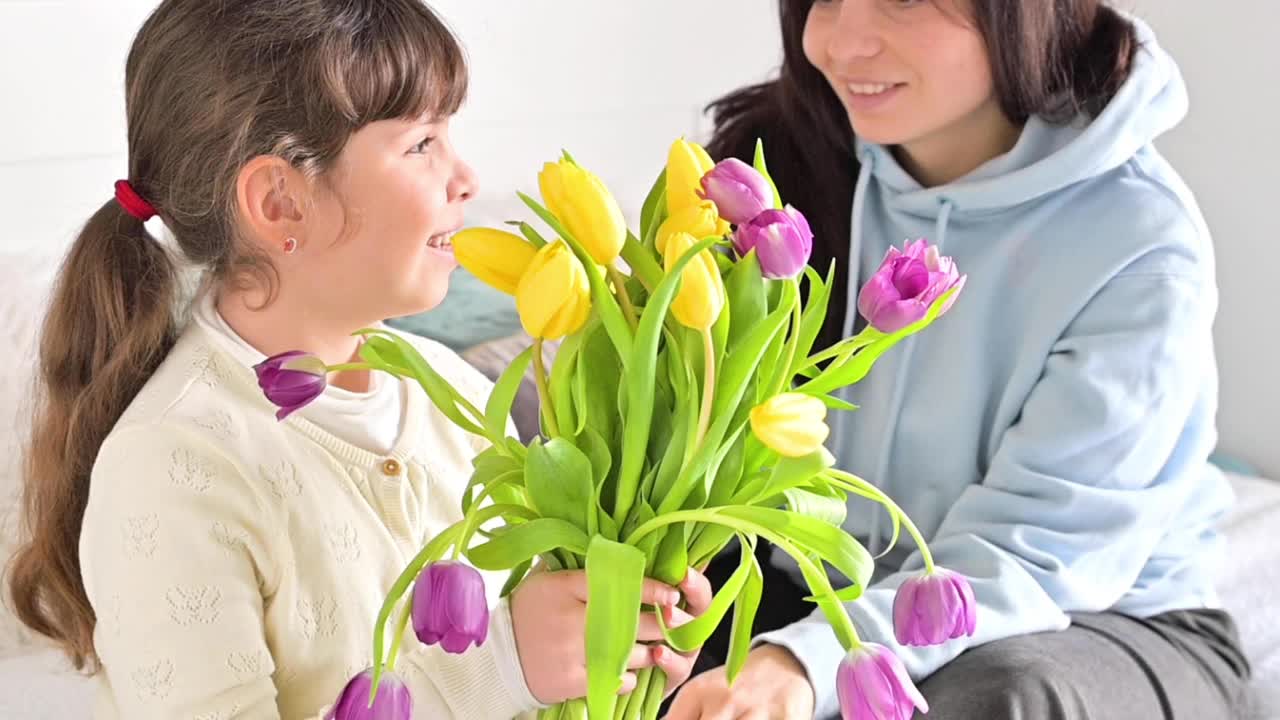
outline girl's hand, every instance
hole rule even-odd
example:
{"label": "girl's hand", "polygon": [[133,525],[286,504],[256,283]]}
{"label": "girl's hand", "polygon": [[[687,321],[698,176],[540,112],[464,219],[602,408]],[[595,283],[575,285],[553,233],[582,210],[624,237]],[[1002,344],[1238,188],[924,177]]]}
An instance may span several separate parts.
{"label": "girl's hand", "polygon": [[[686,601],[686,607],[683,611],[677,608],[672,609],[672,613],[663,617],[669,627],[676,627],[702,614],[710,604],[713,596],[711,585],[705,576],[691,567],[679,587]],[[700,652],[700,648],[687,653],[678,653],[664,645],[653,646],[654,663],[665,673],[667,679],[665,696],[669,696],[686,681]]]}
{"label": "girl's hand", "polygon": [[[541,703],[550,705],[587,695],[587,683],[585,649],[587,580],[584,571],[533,572],[512,593],[510,604],[517,650],[526,682],[532,694]],[[633,647],[628,663],[629,671],[657,665],[667,673],[671,688],[688,677],[696,654],[677,654],[664,645],[651,646],[643,643],[660,642],[663,637],[654,614],[645,611],[639,619],[638,643]],[[677,626],[689,621],[694,615],[675,607],[681,597],[680,591],[655,580],[645,579],[641,603],[662,608],[669,626]],[[700,614],[711,601],[710,584],[698,573],[691,573],[682,584],[690,611]],[[633,671],[624,676],[620,695],[633,691],[637,680]]]}

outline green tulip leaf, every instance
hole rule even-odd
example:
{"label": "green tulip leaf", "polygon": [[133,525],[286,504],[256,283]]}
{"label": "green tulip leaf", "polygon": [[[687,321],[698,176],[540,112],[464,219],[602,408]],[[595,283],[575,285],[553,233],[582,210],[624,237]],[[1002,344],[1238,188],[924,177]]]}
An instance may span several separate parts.
{"label": "green tulip leaf", "polygon": [[588,536],[596,534],[596,519],[594,511],[596,487],[592,462],[585,453],[566,439],[556,438],[544,444],[537,440],[530,445],[525,467],[525,482],[533,508],[543,517],[560,519],[571,523],[583,530]]}
{"label": "green tulip leaf", "polygon": [[645,565],[645,555],[636,548],[596,536],[591,540],[587,553],[586,569],[588,582],[586,649],[588,689],[587,703],[592,718],[612,718],[630,653],[638,634]]}

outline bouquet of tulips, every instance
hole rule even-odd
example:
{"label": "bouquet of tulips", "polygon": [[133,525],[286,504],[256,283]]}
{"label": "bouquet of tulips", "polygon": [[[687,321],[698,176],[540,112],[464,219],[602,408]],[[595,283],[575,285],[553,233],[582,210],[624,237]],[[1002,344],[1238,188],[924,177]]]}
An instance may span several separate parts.
{"label": "bouquet of tulips", "polygon": [[[513,221],[520,234],[481,228],[465,230],[452,239],[459,263],[492,286],[515,296],[520,319],[533,343],[503,373],[483,409],[458,394],[406,341],[387,331],[366,330],[358,365],[418,381],[438,408],[460,427],[488,439],[461,502],[464,519],[436,537],[405,567],[376,620],[372,669],[352,680],[334,713],[334,718],[399,717],[411,699],[391,672],[409,619],[419,640],[458,653],[483,640],[488,617],[479,569],[511,572],[503,593],[510,592],[536,563],[551,569],[585,569],[588,580],[588,695],[542,712],[544,718],[656,718],[667,680],[659,670],[642,670],[632,694],[617,695],[637,633],[644,577],[678,585],[690,566],[701,567],[737,538],[740,563],[701,617],[672,628],[656,613],[669,645],[680,652],[698,648],[733,608],[728,674],[731,681],[744,663],[763,586],[753,547],[766,540],[794,557],[839,640],[849,652],[837,681],[846,718],[907,717],[925,702],[888,649],[861,641],[842,604],[856,599],[872,577],[874,559],[842,526],[849,494],[880,503],[893,519],[895,541],[904,527],[923,553],[926,571],[901,589],[894,615],[900,643],[931,644],[974,632],[973,597],[965,578],[933,566],[928,549],[908,517],[873,484],[837,468],[825,447],[827,409],[855,410],[832,393],[863,378],[882,354],[947,311],[965,282],[951,261],[923,240],[892,250],[857,301],[868,325],[856,335],[815,353],[813,346],[825,319],[833,279],[808,267],[813,235],[802,213],[782,203],[758,145],[753,166],[733,159],[714,165],[701,146],[678,139],[644,204],[637,234],[630,231],[606,185],[567,154],[538,174],[542,201],[519,195],[547,230]],[[257,366],[261,385],[285,413],[305,403],[322,389],[325,367],[309,355],[288,354]],[[542,434],[526,445],[505,434],[511,404],[531,363],[540,399]],[[551,367],[544,367],[542,343],[563,339]],[[843,583],[829,581],[823,562],[843,576]],[[388,714],[361,714],[382,705]]]}

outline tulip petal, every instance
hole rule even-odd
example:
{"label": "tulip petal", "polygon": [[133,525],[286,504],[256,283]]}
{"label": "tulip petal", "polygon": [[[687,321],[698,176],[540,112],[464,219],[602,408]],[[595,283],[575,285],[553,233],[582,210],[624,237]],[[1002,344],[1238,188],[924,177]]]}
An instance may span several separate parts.
{"label": "tulip petal", "polygon": [[902,584],[896,592],[893,607],[893,622],[895,634],[895,638],[900,645],[912,645],[915,616],[914,610],[918,585],[912,578]]}
{"label": "tulip petal", "polygon": [[427,645],[438,644],[448,653],[463,653],[472,643],[479,647],[487,638],[489,614],[483,579],[475,569],[461,562],[441,561],[425,567],[414,584],[411,613],[415,634],[421,642]]}
{"label": "tulip petal", "polygon": [[858,692],[869,712],[869,716],[878,720],[898,720],[898,703],[895,690],[891,682],[891,676],[884,673],[875,660],[875,655],[869,655],[855,666],[854,677]]}
{"label": "tulip petal", "polygon": [[677,232],[684,232],[697,239],[718,235],[718,219],[716,205],[708,200],[690,205],[671,215],[661,224],[655,238],[655,249],[665,257],[667,240]]}
{"label": "tulip petal", "polygon": [[900,296],[904,298],[916,298],[930,288],[930,275],[923,263],[907,258],[900,258],[893,263],[892,280]]}
{"label": "tulip petal", "polygon": [[562,222],[566,229],[586,250],[597,264],[611,266],[620,253],[627,236],[625,219],[616,200],[597,176],[567,159],[554,163],[547,163],[539,174],[539,187],[547,208]]}
{"label": "tulip petal", "polygon": [[890,682],[895,688],[895,698],[899,698],[901,703],[899,707],[901,720],[911,720],[914,709],[918,709],[923,713],[927,713],[929,708],[926,700],[910,678],[904,666],[899,658],[886,648],[882,648],[875,656],[875,661],[886,678],[891,678]]}
{"label": "tulip petal", "polygon": [[734,237],[735,247],[741,256],[755,249],[761,264],[762,275],[772,279],[793,278],[807,263],[812,251],[812,233],[807,222],[799,212],[789,206],[785,210],[767,209],[761,212],[746,225],[739,227]]}
{"label": "tulip petal", "polygon": [[548,244],[539,250],[521,279],[516,291],[516,304],[521,323],[527,333],[534,338],[557,339],[577,330],[585,321],[590,308],[589,285],[585,269],[564,243],[557,241]]}
{"label": "tulip petal", "polygon": [[956,573],[950,573],[949,579],[962,604],[962,614],[954,632],[951,637],[972,636],[976,628],[976,615],[977,605],[972,587],[966,578]]}
{"label": "tulip petal", "polygon": [[702,200],[698,195],[702,178],[713,166],[711,159],[701,146],[681,138],[672,144],[669,150],[666,171],[666,196],[669,214],[674,214]]}
{"label": "tulip petal", "polygon": [[[726,302],[724,285],[715,260],[709,250],[703,250],[686,264],[681,274],[681,281],[675,297],[671,302],[670,311],[677,321],[689,328],[701,330],[711,327],[719,317]],[[664,267],[669,271],[697,241],[687,232],[676,232],[667,240],[664,255]]]}
{"label": "tulip petal", "polygon": [[324,714],[325,720],[411,720],[413,713],[412,697],[407,687],[399,677],[390,671],[384,671],[381,678],[377,695],[372,706],[369,705],[369,697],[373,683],[371,669],[366,669],[352,678],[343,689],[333,707]]}
{"label": "tulip petal", "polygon": [[971,586],[963,576],[938,566],[930,573],[906,580],[896,593],[893,610],[894,634],[900,644],[912,646],[938,645],[950,639],[973,634],[976,622],[976,606]]}
{"label": "tulip petal", "polygon": [[282,420],[313,400],[324,392],[327,381],[327,370],[322,360],[311,354],[299,351],[289,351],[268,358],[253,366],[260,388],[267,399],[279,409],[276,414],[277,420]]}
{"label": "tulip petal", "polygon": [[749,421],[753,432],[762,443],[784,457],[800,457],[810,454],[822,446],[831,431],[825,422],[826,407],[821,400],[801,393],[782,393],[753,408],[749,414]]}
{"label": "tulip petal", "polygon": [[878,315],[883,305],[900,299],[896,289],[888,276],[882,273],[876,273],[864,286],[859,294],[858,303],[859,312],[866,318],[870,320]]}
{"label": "tulip petal", "polygon": [[718,164],[702,177],[699,197],[713,201],[724,219],[736,225],[741,225],[750,221],[762,211],[771,207],[773,195],[767,180],[754,168],[736,158],[729,158]]}
{"label": "tulip petal", "polygon": [[494,288],[509,295],[514,295],[521,276],[532,261],[537,249],[522,237],[504,231],[486,228],[470,228],[455,234],[452,240],[455,256],[461,265],[479,279]]}
{"label": "tulip petal", "polygon": [[914,241],[908,241],[904,247],[903,255],[914,260],[923,260],[927,255],[930,246],[926,239],[921,238]]}
{"label": "tulip petal", "polygon": [[921,239],[905,243],[903,252],[890,247],[877,271],[859,293],[858,302],[859,312],[878,330],[888,333],[895,332],[923,318],[936,300],[949,291],[955,290],[941,309],[940,315],[950,309],[962,288],[966,278],[958,275],[954,261],[950,258],[941,256],[937,247]]}

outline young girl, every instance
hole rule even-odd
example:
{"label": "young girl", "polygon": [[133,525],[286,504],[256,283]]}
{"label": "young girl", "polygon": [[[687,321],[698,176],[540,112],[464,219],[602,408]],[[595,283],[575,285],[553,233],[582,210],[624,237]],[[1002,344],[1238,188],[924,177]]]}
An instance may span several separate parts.
{"label": "young girl", "polygon": [[[834,295],[827,342],[858,330],[856,295],[892,244],[927,236],[969,276],[965,292],[947,317],[885,358],[846,398],[862,406],[832,429],[839,464],[883,486],[921,527],[939,563],[971,578],[978,603],[977,636],[929,648],[903,647],[893,632],[893,590],[921,567],[919,556],[896,551],[880,562],[890,571],[849,608],[862,637],[889,646],[902,658],[930,706],[929,719],[1229,718],[1249,674],[1231,619],[1218,608],[1212,576],[1221,546],[1213,525],[1232,501],[1228,484],[1206,461],[1215,443],[1216,380],[1211,331],[1217,300],[1211,239],[1192,195],[1151,143],[1183,118],[1189,102],[1178,69],[1146,26],[1095,0],[782,0],[785,58],[780,78],[719,100],[713,155],[747,157],[757,136],[763,137],[778,186],[810,217],[818,239],[812,263],[824,271],[833,259],[848,296]],[[820,612],[782,589],[800,576],[779,561],[761,614],[767,630],[731,690],[721,669],[697,676],[677,696],[670,719],[828,718],[837,712],[836,670],[843,653]],[[886,550],[892,525],[863,503],[852,503],[846,524],[877,554]]]}
{"label": "young girl", "polygon": [[[135,720],[312,718],[326,712],[351,676],[369,665],[373,622],[384,595],[404,564],[429,538],[462,517],[459,500],[479,445],[435,410],[418,386],[358,371],[334,374],[322,399],[278,423],[249,366],[284,350],[307,349],[332,364],[358,356],[353,332],[391,317],[424,311],[440,301],[455,263],[449,242],[477,182],[449,141],[449,119],[463,100],[467,78],[461,50],[444,25],[419,0],[165,0],[141,28],[127,61],[129,178],[88,222],[66,260],[42,340],[43,399],[29,458],[26,505],[29,540],[11,568],[12,597],[23,621],[62,645],[77,665],[97,671],[97,717]],[[413,695],[416,718],[503,718],[585,694],[585,581],[578,573],[537,573],[493,609],[487,643],[458,656],[408,640],[397,669]],[[185,260],[207,269],[191,322],[178,326],[175,266],[143,222],[157,212]],[[491,386],[443,345],[413,340],[437,370],[480,405]],[[661,646],[636,645],[631,667],[657,664],[678,682],[693,661]],[[683,587],[691,609],[706,606],[707,581],[693,573]],[[649,583],[644,602],[674,606],[681,595],[675,588]],[[654,618],[642,618],[641,640],[661,639]],[[504,578],[489,576],[491,603]]]}

